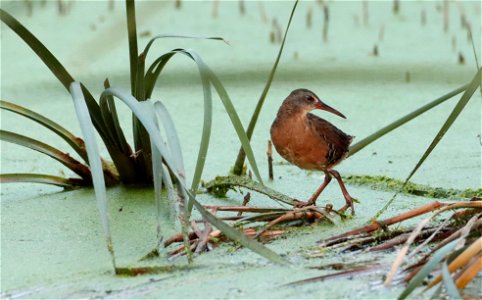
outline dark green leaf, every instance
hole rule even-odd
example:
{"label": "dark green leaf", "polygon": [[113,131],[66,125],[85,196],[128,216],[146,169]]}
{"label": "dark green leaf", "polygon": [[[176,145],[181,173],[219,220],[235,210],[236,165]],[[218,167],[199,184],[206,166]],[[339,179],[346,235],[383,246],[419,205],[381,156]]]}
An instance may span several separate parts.
{"label": "dark green leaf", "polygon": [[0,130],[0,139],[9,142],[35,150],[39,152],[47,155],[58,161],[77,174],[87,182],[90,182],[91,176],[89,168],[67,154],[51,146],[37,140],[12,132],[4,130]]}
{"label": "dark green leaf", "polygon": [[135,4],[135,0],[126,0],[126,5],[127,27],[129,46],[130,71],[131,91],[132,95],[135,95],[136,88],[137,70],[138,70],[137,63],[138,55],[137,34],[136,19]]}
{"label": "dark green leaf", "polygon": [[26,108],[6,101],[0,100],[0,108],[13,112],[30,119],[36,122],[49,129],[58,135],[70,145],[75,151],[81,157],[87,162],[87,153],[86,153],[83,140],[79,138],[63,127],[57,123],[37,113]]}
{"label": "dark green leaf", "polygon": [[380,129],[374,133],[363,139],[350,147],[348,156],[351,156],[388,133],[397,128],[414,119],[420,115],[444,102],[461,93],[465,91],[468,85],[464,85],[444,95],[421,107],[390,124]]}
{"label": "dark green leaf", "polygon": [[65,178],[51,175],[43,174],[19,173],[13,173],[11,174],[0,174],[0,183],[30,182],[33,183],[49,184],[54,185],[61,187],[67,188],[71,188],[89,185],[91,183],[86,183],[84,180],[76,178]]}
{"label": "dark green leaf", "polygon": [[[267,95],[273,80],[281,56],[283,51],[286,39],[291,23],[293,17],[299,0],[296,0],[293,6],[289,20],[284,35],[278,54],[265,86],[259,99],[249,123],[246,133],[249,141],[251,140],[258,118]],[[244,163],[246,156],[246,150],[243,144],[239,150],[237,158],[235,164],[233,168],[233,173],[236,175],[241,175],[243,169]]]}

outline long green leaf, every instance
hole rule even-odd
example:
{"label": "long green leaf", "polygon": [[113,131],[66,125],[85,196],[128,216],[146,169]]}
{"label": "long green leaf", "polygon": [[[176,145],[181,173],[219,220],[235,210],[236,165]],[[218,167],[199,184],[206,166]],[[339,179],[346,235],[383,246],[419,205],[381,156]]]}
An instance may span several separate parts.
{"label": "long green leaf", "polygon": [[81,85],[77,82],[73,82],[70,87],[70,91],[72,96],[79,124],[84,137],[91,170],[93,183],[99,211],[104,232],[107,248],[110,253],[114,271],[116,267],[114,250],[110,230],[107,206],[107,198],[106,189],[102,164],[96,140],[92,122],[89,112],[82,90]]}
{"label": "long green leaf", "polygon": [[159,134],[158,129],[150,116],[153,110],[149,108],[150,101],[139,102],[130,95],[115,88],[109,88],[102,93],[101,98],[111,95],[123,101],[133,112],[137,116],[139,120],[146,129],[150,135],[151,141],[157,148],[162,155],[164,163],[172,172],[175,177],[178,184],[189,198],[199,210],[204,217],[220,230],[226,234],[230,238],[241,243],[242,245],[263,256],[277,263],[287,263],[284,259],[258,242],[248,238],[225,223],[218,219],[208,212],[196,201],[194,196],[187,187],[183,179],[178,173],[173,162],[173,160],[166,146],[162,141]]}
{"label": "long green leaf", "polygon": [[12,132],[0,129],[0,139],[2,140],[32,149],[44,154],[45,154],[58,161],[71,170],[77,174],[87,182],[91,182],[91,176],[89,168],[67,154],[49,145],[34,139]]}
{"label": "long green leaf", "polygon": [[126,6],[127,28],[129,47],[130,73],[131,87],[131,91],[132,95],[135,95],[136,88],[137,70],[138,70],[137,63],[138,56],[137,33],[136,21],[135,4],[135,0],[126,0]]}
{"label": "long green leaf", "polygon": [[350,147],[349,151],[348,156],[351,156],[388,133],[397,128],[412,120],[420,115],[444,102],[461,93],[465,91],[468,85],[464,85],[442,96],[423,106],[382,128],[365,138]]}
{"label": "long green leaf", "polygon": [[443,280],[447,293],[451,300],[452,299],[462,299],[462,298],[450,274],[448,269],[447,262],[442,263],[442,272]]}
{"label": "long green leaf", "polygon": [[[145,181],[149,182],[152,180],[151,175],[152,177],[151,144],[149,139],[149,135],[135,115],[132,116],[135,150],[138,154],[136,160],[140,173],[139,175],[143,176]],[[144,71],[145,67],[144,56],[142,53],[138,58],[137,63],[137,76],[135,86],[135,98],[139,101],[145,101],[145,88]]]}
{"label": "long green leaf", "polygon": [[[210,87],[208,81],[214,86],[227,112],[240,140],[242,145],[247,153],[250,164],[257,179],[262,183],[262,179],[259,172],[254,155],[243,127],[238,115],[228,95],[221,82],[212,71],[194,51],[182,49],[175,49],[170,52],[157,59],[149,69],[147,74],[153,74],[157,64],[164,66],[171,57],[170,53],[181,53],[187,56],[196,62],[202,80],[204,96],[204,113],[203,130],[196,168],[192,183],[192,189],[196,190],[199,184],[202,174],[207,153],[211,128],[211,124],[212,104]],[[192,207],[192,203],[188,203],[188,212]],[[155,81],[158,75],[150,78]]]}
{"label": "long green leaf", "polygon": [[170,51],[157,58],[151,65],[148,69],[145,75],[145,88],[146,98],[148,99],[152,97],[153,90],[157,81],[158,78],[164,67],[170,59],[172,57],[177,53],[175,52]]}
{"label": "long green leaf", "polygon": [[162,155],[153,144],[151,144],[152,152],[153,153],[152,160],[153,168],[152,166],[153,172],[153,177],[155,198],[156,210],[156,218],[157,224],[156,228],[157,234],[157,242],[158,244],[156,248],[159,249],[162,243],[163,237],[161,225],[162,214],[163,208],[165,209],[162,204],[162,200],[161,195],[163,176]]}
{"label": "long green leaf", "polygon": [[[70,84],[74,81],[73,77],[69,74],[65,68],[51,52],[27,29],[13,17],[2,9],[0,9],[0,19],[18,35],[37,55],[45,64],[63,85],[69,91]],[[89,91],[82,85],[82,89],[94,124],[103,138],[106,132],[105,127],[102,121],[102,117],[100,113],[100,110],[95,100]],[[111,142],[108,139],[107,142]]]}
{"label": "long green leaf", "polygon": [[38,123],[48,129],[52,131],[59,136],[69,144],[79,156],[87,162],[87,153],[86,153],[83,140],[76,136],[66,129],[57,123],[37,113],[26,108],[7,101],[0,100],[0,108],[7,110],[25,117],[34,121]]}
{"label": "long green leaf", "polygon": [[408,182],[425,160],[431,153],[457,118],[471,98],[474,93],[481,84],[481,76],[482,68],[480,68],[467,88],[464,93],[439,131],[432,142],[427,149],[407,178],[404,185]]}
{"label": "long green leaf", "polygon": [[423,163],[440,141],[456,119],[469,101],[474,93],[481,85],[481,75],[482,69],[481,67],[472,80],[468,85],[464,93],[460,99],[435,137],[415,166],[405,180],[399,192],[394,195],[392,197],[376,214],[372,219],[377,219],[389,206],[393,202],[400,191],[404,191],[403,190],[409,181]]}
{"label": "long green leaf", "polygon": [[[252,116],[249,123],[246,133],[249,141],[251,140],[258,118],[267,95],[272,83],[281,56],[283,51],[286,39],[291,23],[293,17],[298,4],[298,0],[296,0],[293,6],[291,13],[284,35],[277,57],[261,95],[258,101]],[[235,164],[233,168],[233,173],[236,175],[242,175],[243,167],[246,156],[245,150],[243,144],[239,150],[237,158]]]}
{"label": "long green leaf", "polygon": [[[204,167],[210,140],[212,124],[212,97],[211,88],[208,76],[205,71],[205,70],[193,56],[182,49],[175,49],[161,56],[151,65],[146,74],[146,86],[149,86],[147,93],[150,95],[157,79],[162,69],[165,65],[175,54],[180,53],[185,55],[196,62],[200,75],[203,88],[203,101],[204,105],[203,110],[203,124],[200,144],[197,159],[196,165],[192,181],[191,187],[193,191],[197,190],[202,174]],[[188,212],[190,212],[192,208],[192,204],[189,200],[188,206]]]}
{"label": "long green leaf", "polygon": [[91,183],[87,183],[83,180],[78,178],[65,178],[57,176],[49,175],[45,174],[25,173],[5,173],[0,175],[0,183],[6,183],[29,182],[34,183],[49,184],[54,185],[65,188],[73,188],[77,187],[86,186]]}
{"label": "long green leaf", "polygon": [[[159,121],[162,122],[163,127],[166,134],[166,138],[171,155],[178,171],[180,172],[179,175],[185,178],[185,171],[183,159],[182,150],[180,143],[179,137],[174,123],[171,116],[166,108],[162,102],[156,101],[154,105],[156,115]],[[179,155],[174,155],[175,152]]]}
{"label": "long green leaf", "polygon": [[216,90],[223,104],[240,141],[242,149],[247,157],[251,167],[255,176],[262,185],[263,183],[262,177],[259,172],[254,154],[250,144],[250,140],[243,126],[235,108],[229,96],[221,82],[215,74],[203,63],[210,77],[211,82]]}
{"label": "long green leaf", "polygon": [[458,239],[446,245],[434,253],[433,257],[427,262],[424,266],[412,279],[408,284],[404,291],[399,295],[398,299],[404,299],[410,295],[413,290],[417,287],[421,285],[426,277],[447,254],[454,249],[457,244]]}
{"label": "long green leaf", "polygon": [[[111,97],[107,97],[99,101],[99,106],[106,126],[109,130],[109,134],[119,150],[127,156],[132,156],[132,150],[127,142],[124,134],[119,122],[118,117],[117,110],[115,105],[115,101]],[[110,88],[110,83],[107,78],[104,82],[104,88]]]}
{"label": "long green leaf", "polygon": [[206,37],[196,36],[184,35],[164,34],[159,34],[161,35],[157,35],[150,40],[144,49],[143,53],[147,58],[147,55],[153,43],[157,40],[163,38],[174,38],[193,39],[200,39],[213,40],[217,40],[222,41],[228,44],[226,40],[225,40],[221,37]]}

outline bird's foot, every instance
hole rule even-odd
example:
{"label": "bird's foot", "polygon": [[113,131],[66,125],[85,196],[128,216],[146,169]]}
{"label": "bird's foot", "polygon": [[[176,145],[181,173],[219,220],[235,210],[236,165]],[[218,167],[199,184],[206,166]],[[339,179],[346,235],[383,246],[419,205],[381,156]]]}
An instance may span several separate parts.
{"label": "bird's foot", "polygon": [[314,206],[315,204],[315,202],[310,200],[306,201],[308,202],[297,200],[295,198],[294,203],[294,207],[297,208],[301,208],[310,206]]}
{"label": "bird's foot", "polygon": [[338,212],[343,214],[348,208],[351,208],[352,214],[354,217],[355,213],[354,204],[352,203],[356,202],[358,203],[359,201],[357,199],[353,198],[350,196],[349,196],[345,198],[346,202],[346,203],[342,208],[338,210]]}

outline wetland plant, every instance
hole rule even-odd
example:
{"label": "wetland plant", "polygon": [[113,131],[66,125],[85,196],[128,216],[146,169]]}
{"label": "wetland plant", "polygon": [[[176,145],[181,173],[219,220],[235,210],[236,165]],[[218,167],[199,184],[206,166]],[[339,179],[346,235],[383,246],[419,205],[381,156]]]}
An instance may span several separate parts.
{"label": "wetland plant", "polygon": [[[65,187],[85,186],[93,184],[103,225],[108,250],[111,254],[113,266],[117,270],[107,214],[107,199],[105,186],[121,183],[128,185],[135,184],[154,184],[157,210],[157,220],[158,246],[163,240],[160,224],[160,215],[171,208],[161,200],[161,189],[163,185],[168,188],[171,202],[176,202],[188,260],[192,260],[187,232],[188,222],[193,205],[199,211],[205,220],[223,232],[226,236],[271,260],[280,263],[287,263],[280,256],[257,242],[247,237],[207,211],[195,198],[204,167],[210,138],[212,115],[212,87],[216,91],[224,106],[250,162],[255,176],[261,182],[255,159],[246,134],[236,111],[228,94],[219,79],[195,51],[184,49],[174,49],[157,57],[151,65],[146,66],[146,60],[151,46],[157,39],[170,37],[183,38],[200,38],[187,36],[169,35],[158,35],[151,39],[140,54],[138,53],[135,5],[134,0],[126,0],[126,7],[129,48],[131,93],[112,87],[107,79],[104,83],[105,89],[97,102],[91,92],[82,84],[74,79],[54,55],[26,28],[7,12],[0,8],[0,19],[18,35],[36,54],[47,66],[72,96],[84,140],[76,136],[55,122],[27,109],[6,101],[1,102],[1,108],[18,114],[35,121],[55,133],[67,142],[84,161],[80,162],[59,150],[35,139],[2,130],[0,137],[4,140],[34,149],[55,158],[80,176],[80,178],[64,178],[43,174],[0,174],[0,182],[19,182],[24,181],[53,184]],[[195,62],[200,74],[204,97],[204,116],[200,147],[191,186],[187,186],[180,145],[175,126],[168,111],[160,101],[152,100],[152,94],[158,78],[169,61],[174,55],[182,55]],[[127,142],[119,123],[114,98],[122,101],[133,113],[134,150]],[[94,132],[94,127],[101,138],[108,151],[113,163],[111,164],[100,158]],[[218,37],[208,37],[203,39],[224,40]]]}

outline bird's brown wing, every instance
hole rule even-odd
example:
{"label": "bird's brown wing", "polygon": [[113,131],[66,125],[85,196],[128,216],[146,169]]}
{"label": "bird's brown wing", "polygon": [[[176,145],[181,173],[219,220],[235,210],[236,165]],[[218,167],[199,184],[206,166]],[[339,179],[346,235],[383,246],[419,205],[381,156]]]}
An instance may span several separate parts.
{"label": "bird's brown wing", "polygon": [[310,127],[326,142],[328,149],[326,156],[326,165],[331,166],[336,164],[344,158],[348,152],[349,146],[353,139],[353,136],[348,135],[327,121],[316,116],[312,114],[307,115]]}

